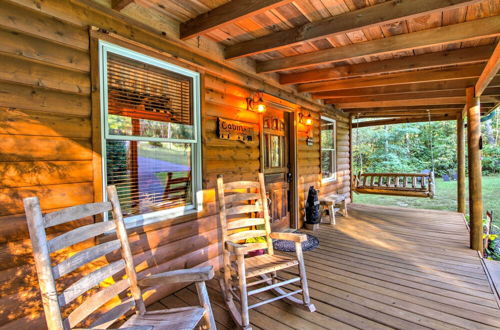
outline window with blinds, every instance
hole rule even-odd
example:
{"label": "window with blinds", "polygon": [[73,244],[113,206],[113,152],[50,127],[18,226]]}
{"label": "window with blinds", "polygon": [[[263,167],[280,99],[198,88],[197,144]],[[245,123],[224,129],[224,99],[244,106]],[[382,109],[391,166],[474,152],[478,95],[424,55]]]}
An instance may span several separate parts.
{"label": "window with blinds", "polygon": [[200,188],[199,180],[201,168],[200,154],[197,124],[199,112],[199,78],[198,74],[162,61],[106,43],[101,43],[101,65],[103,69],[101,82],[104,108],[103,120],[105,160],[106,184],[116,184],[124,216],[130,216],[154,214],[158,215],[174,210],[186,210],[195,208],[196,191]]}

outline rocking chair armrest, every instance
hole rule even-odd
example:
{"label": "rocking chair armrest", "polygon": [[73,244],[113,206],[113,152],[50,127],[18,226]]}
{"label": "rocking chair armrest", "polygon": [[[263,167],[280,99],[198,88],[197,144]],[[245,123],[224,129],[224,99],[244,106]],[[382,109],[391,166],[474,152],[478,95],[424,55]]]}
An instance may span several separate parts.
{"label": "rocking chair armrest", "polygon": [[250,247],[246,245],[236,243],[228,241],[226,241],[225,244],[226,249],[231,253],[233,254],[240,255],[245,255],[250,249]]}
{"label": "rocking chair armrest", "polygon": [[307,235],[305,234],[290,233],[280,232],[271,232],[270,235],[271,238],[276,239],[292,241],[298,243],[303,243],[301,242],[307,241]]}
{"label": "rocking chair armrest", "polygon": [[183,269],[165,272],[151,275],[139,281],[139,285],[143,287],[147,287],[154,286],[160,284],[172,283],[195,282],[201,282],[210,280],[214,277],[214,273],[213,266],[203,266],[205,267],[200,267],[188,269]]}

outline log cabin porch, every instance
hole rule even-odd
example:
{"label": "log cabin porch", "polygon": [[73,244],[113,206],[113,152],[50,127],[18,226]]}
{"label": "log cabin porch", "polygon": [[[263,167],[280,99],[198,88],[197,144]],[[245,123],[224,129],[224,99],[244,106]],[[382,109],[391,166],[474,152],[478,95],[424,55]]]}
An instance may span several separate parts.
{"label": "log cabin porch", "polygon": [[[336,226],[321,223],[320,230],[313,232],[320,240],[319,248],[304,253],[307,267],[311,298],[317,309],[317,313],[309,313],[278,301],[257,308],[251,312],[252,326],[256,329],[354,329],[387,329],[391,328],[414,329],[432,328],[437,329],[491,329],[500,327],[500,304],[478,253],[469,248],[469,234],[463,215],[455,212],[423,210],[355,204],[350,204],[348,217],[338,217]],[[227,310],[217,283],[213,281],[208,284],[214,315],[220,329],[232,329],[234,325]],[[151,305],[149,309],[183,307],[197,300],[195,287],[191,285]],[[262,293],[255,296],[254,301],[269,299],[270,294]],[[282,277],[291,277],[293,273],[281,272]]]}
{"label": "log cabin porch", "polygon": [[[127,231],[138,276],[197,266],[220,265],[220,229],[214,192],[217,175],[222,174],[227,181],[254,180],[259,171],[268,176],[274,229],[303,230],[305,202],[310,185],[320,189],[320,196],[344,195],[348,204],[353,201],[353,128],[428,121],[452,120],[457,122],[458,213],[349,205],[349,217],[338,217],[336,226],[323,224],[315,233],[321,241],[318,249],[305,253],[312,297],[319,311],[313,314],[290,309],[281,301],[255,309],[251,318],[254,328],[485,328],[500,327],[498,304],[477,251],[482,251],[482,222],[480,118],[500,107],[500,0],[349,0],[1,0],[0,5],[0,257],[0,327],[8,329],[42,329],[46,326],[23,204],[25,197],[39,196],[43,213],[83,204],[106,202],[106,184],[120,185],[120,201],[128,219]],[[195,298],[193,288],[164,285],[145,298],[150,307],[182,305]],[[234,328],[215,284],[211,282],[210,295],[220,329]],[[51,236],[77,225],[102,222],[103,217],[95,216],[53,229]],[[471,236],[464,221],[466,196],[470,199]],[[469,148],[469,196],[465,186],[465,148]],[[229,132],[220,132],[224,122],[238,128]],[[73,255],[81,246],[75,246],[60,255]],[[85,248],[101,242],[87,241]]]}

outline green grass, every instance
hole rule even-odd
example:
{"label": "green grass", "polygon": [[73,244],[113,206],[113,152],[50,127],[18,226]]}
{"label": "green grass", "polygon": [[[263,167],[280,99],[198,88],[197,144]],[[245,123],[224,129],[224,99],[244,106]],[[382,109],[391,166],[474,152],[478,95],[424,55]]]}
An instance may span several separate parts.
{"label": "green grass", "polygon": [[[354,202],[358,203],[378,205],[407,207],[409,208],[430,209],[456,211],[457,205],[456,199],[457,197],[457,181],[444,182],[440,177],[436,181],[436,194],[433,199],[427,198],[376,195],[364,194],[354,194]],[[483,194],[484,210],[493,210],[493,216],[495,225],[500,227],[500,175],[494,176],[483,176],[482,182],[483,188]],[[468,213],[468,199],[467,202],[467,215]]]}
{"label": "green grass", "polygon": [[[190,162],[189,152],[188,152],[182,147],[176,148],[174,145],[167,149],[145,144],[139,150],[139,156],[165,161],[177,164],[188,165]],[[180,145],[184,147],[184,144]]]}

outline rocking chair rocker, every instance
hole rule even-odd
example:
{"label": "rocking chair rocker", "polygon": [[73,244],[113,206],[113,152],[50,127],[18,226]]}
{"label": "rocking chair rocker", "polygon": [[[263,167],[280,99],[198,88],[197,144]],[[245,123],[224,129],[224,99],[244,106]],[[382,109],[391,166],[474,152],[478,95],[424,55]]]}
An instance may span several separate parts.
{"label": "rocking chair rocker", "polygon": [[[216,329],[205,282],[213,277],[214,273],[212,266],[170,271],[149,276],[139,280],[136,273],[115,186],[108,186],[108,195],[111,202],[84,204],[42,215],[38,198],[32,197],[24,199],[26,213],[47,325],[50,330],[71,329],[81,325],[86,328],[106,329],[131,311],[136,311],[121,327],[135,330],[172,329],[194,329],[200,322],[204,322],[210,329]],[[196,282],[200,305],[154,311],[146,311],[140,287],[153,287],[163,284],[181,283],[182,282]],[[56,280],[92,262],[109,254],[114,251],[121,251],[119,259],[94,270],[73,283],[59,294],[56,285]],[[82,250],[54,266],[51,253],[95,237],[104,233],[116,231],[116,239]],[[46,231],[47,228],[90,216],[96,215],[109,211],[113,211],[113,220],[85,225],[64,233],[47,241]],[[75,306],[74,301],[87,293],[86,299],[68,313],[61,309],[69,305]],[[101,286],[100,284],[110,277],[117,281],[113,284]],[[105,305],[112,301],[115,306]],[[125,272],[128,278],[122,277]],[[91,291],[97,288],[101,290]]]}
{"label": "rocking chair rocker", "polygon": [[[222,174],[217,177],[217,192],[219,215],[222,229],[223,251],[223,273],[219,278],[221,289],[230,312],[236,324],[243,329],[251,329],[248,310],[281,299],[311,312],[317,310],[310,300],[301,243],[307,240],[306,235],[289,233],[271,232],[270,221],[263,173],[259,173],[259,182],[247,181],[239,181],[224,184]],[[283,256],[273,254],[272,238],[294,241],[296,249],[296,257]],[[278,296],[248,306],[248,297],[271,289]],[[278,277],[276,271],[296,266],[299,270],[300,276],[285,280]],[[282,286],[301,281],[301,289],[290,291],[283,290]],[[238,242],[257,237],[264,237],[266,242],[239,244]],[[267,253],[261,255],[244,258],[247,253],[261,249],[267,249]],[[260,284],[266,284],[267,286],[248,290],[248,288]],[[293,296],[302,293],[302,300]],[[261,277],[250,282],[246,280],[255,277]],[[239,309],[235,300],[239,301]],[[256,215],[261,217],[251,217]]]}

